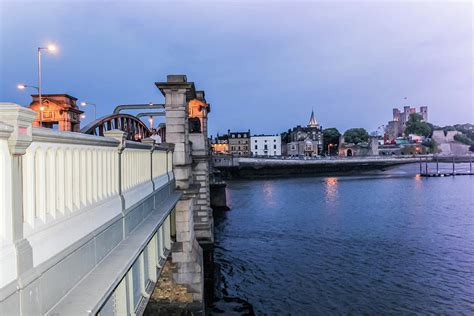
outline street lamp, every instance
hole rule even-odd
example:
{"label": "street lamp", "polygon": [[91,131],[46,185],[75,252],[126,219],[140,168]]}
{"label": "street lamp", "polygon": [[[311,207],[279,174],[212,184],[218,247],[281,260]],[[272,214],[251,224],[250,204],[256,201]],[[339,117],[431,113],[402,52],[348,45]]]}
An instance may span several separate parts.
{"label": "street lamp", "polygon": [[88,105],[92,105],[94,108],[94,120],[96,120],[96,104],[92,103],[84,102],[80,102],[80,105],[84,107]]}
{"label": "street lamp", "polygon": [[42,86],[41,65],[41,51],[43,50],[47,51],[52,52],[56,51],[56,47],[53,45],[49,45],[46,47],[39,47],[37,48],[38,64],[38,94],[39,98],[40,108],[42,107]]}
{"label": "street lamp", "polygon": [[149,120],[148,118],[150,126],[150,130],[152,130],[153,126],[153,116],[149,116]]}
{"label": "street lamp", "polygon": [[18,84],[17,87],[19,90],[23,90],[27,88],[32,88],[37,90],[39,94],[39,88],[35,86],[23,84]]}
{"label": "street lamp", "polygon": [[327,149],[328,152],[329,157],[331,154],[330,147],[331,149],[334,145],[331,143],[329,144],[328,145],[328,151]]}

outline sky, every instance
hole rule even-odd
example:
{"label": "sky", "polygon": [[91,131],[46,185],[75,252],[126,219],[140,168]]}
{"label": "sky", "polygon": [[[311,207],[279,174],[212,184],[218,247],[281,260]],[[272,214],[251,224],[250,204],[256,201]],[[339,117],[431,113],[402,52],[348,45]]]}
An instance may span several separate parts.
{"label": "sky", "polygon": [[[67,93],[83,101],[96,103],[98,117],[112,113],[117,104],[164,103],[164,98],[153,83],[165,80],[167,74],[186,74],[189,81],[195,82],[197,89],[205,91],[212,110],[209,116],[209,134],[224,133],[229,129],[240,131],[251,130],[252,134],[276,134],[298,125],[307,125],[312,109],[323,128],[336,127],[342,132],[351,127],[363,127],[372,132],[392,118],[392,108],[405,106],[429,106],[429,121],[438,125],[461,123],[474,123],[473,54],[473,4],[467,1],[230,1],[44,1],[0,0],[0,102],[13,102],[27,106],[31,100],[29,94],[36,91],[20,91],[15,87],[19,83],[37,85],[37,47],[53,43],[59,48],[55,54],[44,53],[42,57],[43,75],[43,93]],[[86,123],[93,118],[92,109],[86,109]]]}

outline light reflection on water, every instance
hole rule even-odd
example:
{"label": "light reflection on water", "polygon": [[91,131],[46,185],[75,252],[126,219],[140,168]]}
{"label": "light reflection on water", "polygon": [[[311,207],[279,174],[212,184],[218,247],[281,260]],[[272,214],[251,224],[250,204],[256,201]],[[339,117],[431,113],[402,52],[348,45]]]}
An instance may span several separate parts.
{"label": "light reflection on water", "polygon": [[273,182],[271,181],[265,181],[263,184],[263,196],[265,201],[268,206],[275,206],[276,204],[276,202],[273,197],[273,186],[272,188]]}
{"label": "light reflection on water", "polygon": [[325,199],[326,203],[330,208],[334,208],[337,206],[338,198],[338,179],[334,177],[327,177],[329,178],[325,178],[324,182],[325,184]]}

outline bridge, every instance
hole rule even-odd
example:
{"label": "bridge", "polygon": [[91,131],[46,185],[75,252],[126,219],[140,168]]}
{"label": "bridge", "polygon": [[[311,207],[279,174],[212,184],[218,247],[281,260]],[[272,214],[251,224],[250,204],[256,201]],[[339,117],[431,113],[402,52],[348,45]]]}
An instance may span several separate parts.
{"label": "bridge", "polygon": [[[168,75],[167,81],[155,83],[165,98],[166,138],[169,143],[158,144],[148,136],[147,131],[134,117],[112,116],[97,121],[86,128],[90,133],[63,132],[31,126],[38,113],[14,103],[0,103],[0,315],[142,315],[165,263],[172,266],[172,281],[185,286],[195,302],[203,307],[205,262],[204,255],[212,257],[213,231],[213,220],[209,202],[209,162],[207,134],[207,115],[210,110],[202,91],[196,91],[194,84],[183,75]],[[199,119],[200,129],[189,132],[189,122],[193,119]],[[143,135],[138,140],[129,135]]]}

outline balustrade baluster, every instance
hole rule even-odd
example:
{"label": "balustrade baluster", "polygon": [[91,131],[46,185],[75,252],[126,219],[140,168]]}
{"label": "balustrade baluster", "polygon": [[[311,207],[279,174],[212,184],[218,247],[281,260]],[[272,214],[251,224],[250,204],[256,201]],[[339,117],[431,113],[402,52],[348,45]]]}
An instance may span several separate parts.
{"label": "balustrade baluster", "polygon": [[68,212],[72,212],[73,210],[73,198],[74,192],[73,187],[73,182],[75,181],[74,177],[73,168],[74,170],[73,161],[73,156],[72,158],[73,149],[68,147],[65,151],[65,211]]}
{"label": "balustrade baluster", "polygon": [[87,160],[86,166],[87,170],[86,189],[86,195],[87,203],[85,204],[89,205],[92,204],[93,200],[93,184],[94,180],[93,167],[93,157],[92,152],[91,150],[87,150]]}
{"label": "balustrade baluster", "polygon": [[56,210],[62,215],[64,215],[65,203],[66,172],[65,167],[65,157],[63,148],[56,151],[56,164],[57,168],[56,175]]}
{"label": "balustrade baluster", "polygon": [[81,208],[87,205],[87,175],[88,177],[87,168],[87,163],[86,161],[87,157],[87,153],[85,149],[81,149],[83,150],[80,150],[80,165],[78,169],[79,169],[80,181],[80,206],[77,208]]}
{"label": "balustrade baluster", "polygon": [[24,192],[23,196],[24,220],[27,224],[28,223],[33,229],[35,224],[36,202],[36,181],[35,158],[36,154],[35,149],[29,148],[23,159],[23,188]]}
{"label": "balustrade baluster", "polygon": [[52,218],[56,218],[56,175],[57,171],[56,160],[56,154],[54,148],[49,148],[46,153],[46,190],[45,194],[46,200],[46,213],[50,215]]}
{"label": "balustrade baluster", "polygon": [[46,222],[46,200],[45,196],[46,192],[45,159],[45,153],[42,148],[38,148],[36,152],[35,161],[35,169],[36,179],[35,183],[36,191],[36,217],[40,219],[41,221]]}

